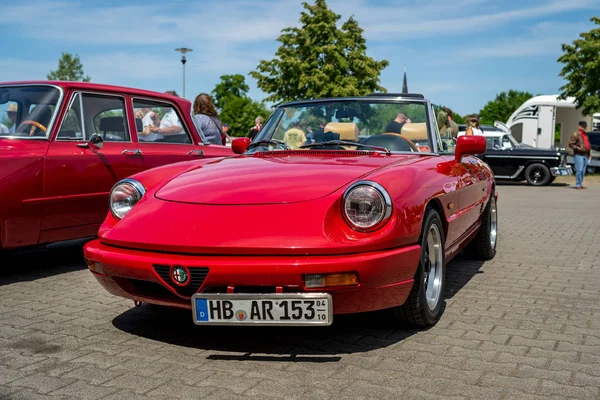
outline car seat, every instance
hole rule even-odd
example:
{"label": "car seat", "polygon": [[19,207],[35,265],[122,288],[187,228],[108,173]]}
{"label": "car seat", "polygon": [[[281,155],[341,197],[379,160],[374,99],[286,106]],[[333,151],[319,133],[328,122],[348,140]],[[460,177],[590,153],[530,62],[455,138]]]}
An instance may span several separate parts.
{"label": "car seat", "polygon": [[[105,117],[100,120],[99,129],[100,129],[102,138],[106,141],[111,141],[127,140],[128,135],[125,133],[125,129],[124,118],[121,116],[114,116],[110,117]],[[110,135],[107,137],[108,132],[115,133],[118,135]]]}

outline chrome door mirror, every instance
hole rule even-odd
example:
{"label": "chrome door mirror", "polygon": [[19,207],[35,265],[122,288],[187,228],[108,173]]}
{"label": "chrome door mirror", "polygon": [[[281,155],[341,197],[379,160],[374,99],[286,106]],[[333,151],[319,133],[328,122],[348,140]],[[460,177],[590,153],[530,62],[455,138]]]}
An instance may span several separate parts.
{"label": "chrome door mirror", "polygon": [[100,149],[103,147],[104,141],[102,137],[99,134],[95,133],[90,137],[89,142],[90,146],[95,148]]}

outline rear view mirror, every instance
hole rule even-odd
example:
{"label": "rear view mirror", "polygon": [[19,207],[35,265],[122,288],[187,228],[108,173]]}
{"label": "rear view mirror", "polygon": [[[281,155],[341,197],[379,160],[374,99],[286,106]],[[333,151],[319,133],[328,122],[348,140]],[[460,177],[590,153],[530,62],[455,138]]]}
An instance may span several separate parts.
{"label": "rear view mirror", "polygon": [[0,104],[4,104],[8,102],[9,100],[10,91],[5,89],[1,90],[0,91]]}

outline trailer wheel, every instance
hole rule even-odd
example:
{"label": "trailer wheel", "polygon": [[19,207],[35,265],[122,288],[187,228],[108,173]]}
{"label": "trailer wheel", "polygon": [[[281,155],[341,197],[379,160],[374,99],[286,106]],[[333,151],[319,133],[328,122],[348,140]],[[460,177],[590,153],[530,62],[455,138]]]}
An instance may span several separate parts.
{"label": "trailer wheel", "polygon": [[540,186],[549,185],[552,175],[548,167],[541,163],[532,163],[526,168],[525,173],[525,178],[529,185],[536,186]]}

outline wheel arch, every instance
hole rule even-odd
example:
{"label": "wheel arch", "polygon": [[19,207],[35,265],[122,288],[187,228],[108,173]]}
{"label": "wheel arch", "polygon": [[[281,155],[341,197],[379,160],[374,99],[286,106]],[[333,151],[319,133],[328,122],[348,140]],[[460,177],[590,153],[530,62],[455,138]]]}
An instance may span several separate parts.
{"label": "wheel arch", "polygon": [[[448,238],[448,221],[441,202],[438,197],[436,197],[429,200],[426,204],[424,209],[422,225],[425,221],[425,215],[428,208],[432,208],[438,213],[442,222],[444,232],[444,238]],[[423,225],[421,228],[421,233],[420,238],[423,233]]]}

